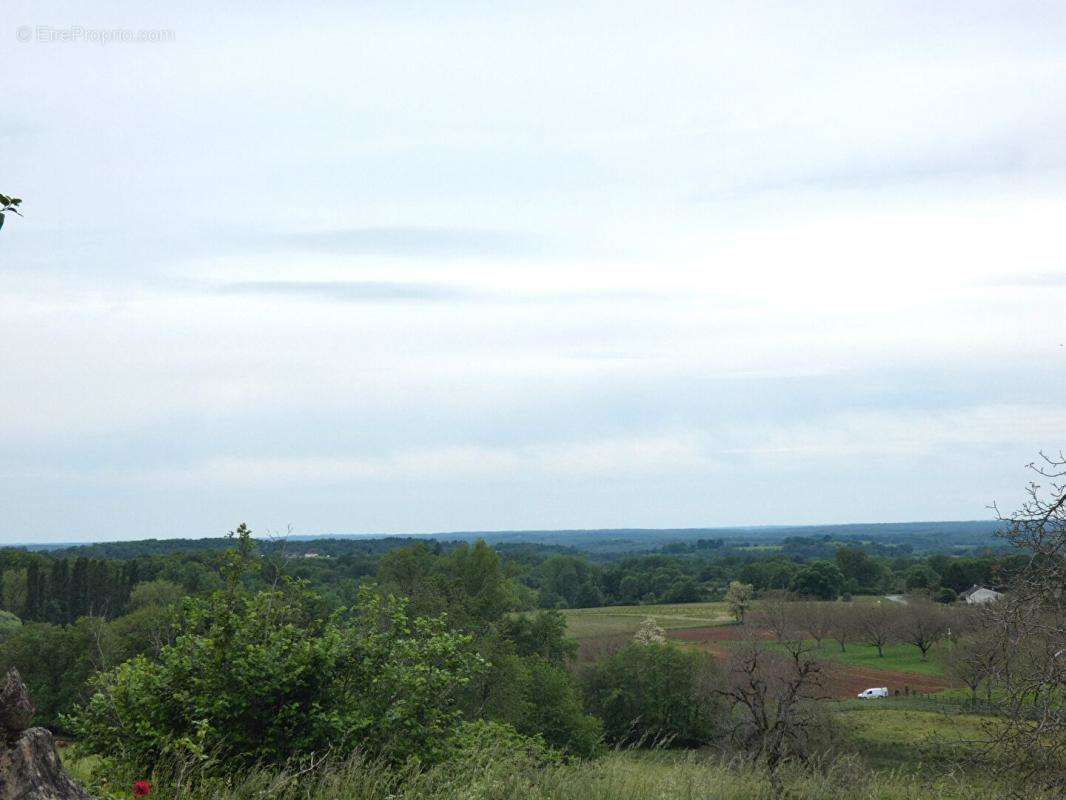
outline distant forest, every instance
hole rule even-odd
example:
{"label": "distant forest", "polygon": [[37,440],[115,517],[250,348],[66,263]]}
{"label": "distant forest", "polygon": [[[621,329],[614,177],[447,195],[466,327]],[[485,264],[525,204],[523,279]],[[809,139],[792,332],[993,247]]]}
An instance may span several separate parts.
{"label": "distant forest", "polygon": [[[636,530],[469,534],[372,538],[358,537],[259,539],[253,545],[268,569],[305,580],[338,608],[352,603],[362,583],[378,580],[398,563],[425,571],[434,559],[467,549],[475,538],[494,548],[522,593],[519,604],[526,608],[560,608],[720,600],[733,579],[750,584],[757,590],[801,588],[807,594],[826,597],[943,588],[958,593],[975,583],[1002,584],[1018,565],[993,536],[994,522],[966,522],[783,528],[646,531]],[[0,548],[0,606],[22,621],[69,624],[87,615],[111,619],[127,614],[131,595],[138,584],[164,580],[192,596],[217,588],[223,555],[234,543],[230,537],[204,539],[147,540],[104,543],[39,551],[17,548]]]}
{"label": "distant forest", "polygon": [[[407,536],[380,536],[361,534],[298,535],[257,540],[265,551],[283,547],[290,552],[320,551],[338,555],[347,552],[376,552],[427,540],[449,543],[484,541],[489,545],[514,544],[552,545],[571,552],[582,552],[597,560],[623,557],[634,552],[665,552],[676,553],[707,548],[710,541],[734,548],[783,544],[789,540],[814,539],[880,548],[895,548],[908,553],[964,552],[1002,546],[996,535],[1003,524],[994,520],[968,521],[846,524],[838,525],[770,526],[670,529],[589,529],[427,533]],[[225,537],[199,538],[149,539],[88,544],[24,545],[25,550],[50,552],[57,556],[123,559],[180,552],[197,552],[227,549],[232,543]]]}

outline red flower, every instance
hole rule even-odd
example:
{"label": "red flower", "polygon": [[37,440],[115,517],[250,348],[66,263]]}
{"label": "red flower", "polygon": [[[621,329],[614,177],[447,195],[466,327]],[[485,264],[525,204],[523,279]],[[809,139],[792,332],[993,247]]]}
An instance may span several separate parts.
{"label": "red flower", "polygon": [[149,782],[145,780],[135,781],[133,785],[133,795],[138,798],[150,796],[151,792],[151,786]]}

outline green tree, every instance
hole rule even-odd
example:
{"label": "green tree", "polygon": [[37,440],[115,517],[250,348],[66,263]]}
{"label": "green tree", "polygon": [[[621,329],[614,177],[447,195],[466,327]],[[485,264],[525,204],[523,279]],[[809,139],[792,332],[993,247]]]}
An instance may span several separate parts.
{"label": "green tree", "polygon": [[578,644],[576,640],[567,636],[567,621],[565,616],[557,610],[542,610],[531,614],[517,615],[512,618],[505,618],[501,624],[501,635],[513,643],[515,653],[520,656],[539,656],[549,663],[562,666],[574,658],[577,652]]}
{"label": "green tree", "polygon": [[15,631],[0,644],[0,672],[16,666],[25,681],[37,710],[35,722],[51,727],[56,727],[59,715],[70,708],[86,695],[86,682],[95,668],[91,660],[92,644],[85,628],[31,621]]}
{"label": "green tree", "polygon": [[70,718],[70,726],[90,751],[115,757],[147,770],[167,755],[217,757],[216,768],[232,771],[256,762],[281,762],[313,752],[349,752],[357,747],[394,761],[414,756],[429,760],[441,757],[460,720],[456,695],[482,664],[469,648],[470,638],[447,630],[443,620],[411,617],[403,600],[365,593],[352,627],[341,626],[335,618],[321,618],[319,601],[300,584],[286,581],[279,590],[247,594],[240,590],[240,564],[248,552],[240,549],[227,562],[227,588],[203,600],[187,602],[175,642],[162,648],[157,661],[139,656],[93,678],[94,696]]}
{"label": "green tree", "polygon": [[185,593],[182,587],[170,581],[161,579],[139,583],[132,588],[127,607],[130,612],[152,607],[164,608],[177,605],[184,597]]}
{"label": "green tree", "polygon": [[0,644],[10,638],[21,630],[22,624],[21,620],[14,614],[7,611],[0,611]]}
{"label": "green tree", "polygon": [[879,591],[886,572],[885,568],[877,561],[870,557],[862,548],[843,546],[838,549],[834,558],[836,565],[846,580],[854,581],[857,587],[862,591],[871,592]]}
{"label": "green tree", "polygon": [[26,614],[27,600],[27,570],[23,567],[4,570],[2,578],[3,582],[3,589],[2,600],[4,609],[18,616]]}
{"label": "green tree", "polygon": [[715,692],[719,685],[720,675],[710,654],[693,651],[684,651],[671,644],[643,644],[634,643],[585,670],[582,677],[587,707],[603,721],[605,737],[609,743],[624,746],[700,746],[715,739],[723,720],[723,707]]}
{"label": "green tree", "polygon": [[919,590],[917,589],[930,590],[936,588],[939,583],[940,577],[931,567],[923,564],[912,566],[907,572],[905,578],[905,585],[908,590]]}
{"label": "green tree", "polygon": [[824,561],[818,561],[810,564],[799,571],[794,577],[790,588],[795,593],[804,597],[812,597],[825,600],[834,600],[840,595],[845,583],[845,577],[836,564]]}

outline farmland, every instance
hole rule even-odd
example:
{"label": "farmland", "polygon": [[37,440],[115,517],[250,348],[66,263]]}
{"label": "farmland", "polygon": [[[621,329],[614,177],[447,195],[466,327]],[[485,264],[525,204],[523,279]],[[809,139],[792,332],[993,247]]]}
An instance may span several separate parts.
{"label": "farmland", "polygon": [[612,637],[632,636],[643,620],[653,618],[659,626],[668,631],[723,625],[732,621],[726,603],[708,602],[649,606],[645,605],[623,606],[565,610],[568,634],[580,640]]}

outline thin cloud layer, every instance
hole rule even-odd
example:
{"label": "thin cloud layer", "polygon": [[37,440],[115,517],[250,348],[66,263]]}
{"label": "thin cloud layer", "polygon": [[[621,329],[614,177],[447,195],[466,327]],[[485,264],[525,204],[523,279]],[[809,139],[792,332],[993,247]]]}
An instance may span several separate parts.
{"label": "thin cloud layer", "polygon": [[[215,534],[246,518],[254,527],[312,532],[739,524],[981,517],[993,499],[1009,506],[1038,447],[1057,448],[1066,413],[1059,230],[1066,207],[1066,6],[1059,2],[674,4],[648,3],[318,3],[300,13],[267,2],[249,10],[203,2],[159,10],[137,3],[37,5],[17,0],[4,8],[18,69],[8,76],[0,119],[5,191],[24,197],[24,216],[0,232],[0,494],[2,542]],[[59,18],[84,27],[174,30],[173,41],[136,44],[16,43],[13,27],[56,24]]]}

